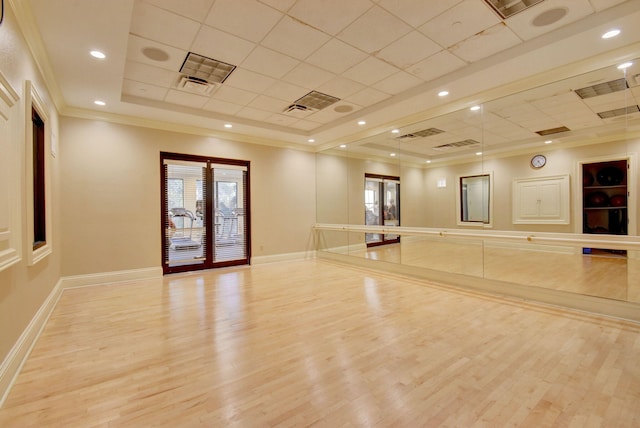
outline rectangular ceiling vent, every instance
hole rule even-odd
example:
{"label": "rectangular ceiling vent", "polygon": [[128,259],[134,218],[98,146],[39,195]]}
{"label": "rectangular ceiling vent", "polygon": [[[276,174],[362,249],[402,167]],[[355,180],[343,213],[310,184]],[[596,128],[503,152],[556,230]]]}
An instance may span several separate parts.
{"label": "rectangular ceiling vent", "polygon": [[624,107],[603,112],[597,113],[600,118],[604,119],[616,117],[623,116],[634,113],[639,112],[640,110],[638,105],[632,105],[634,106],[629,106],[625,108]]}
{"label": "rectangular ceiling vent", "polygon": [[309,109],[316,111],[321,110],[335,103],[341,99],[332,96],[315,91],[312,91],[295,101],[289,108],[293,107],[300,109],[300,108]]}
{"label": "rectangular ceiling vent", "polygon": [[560,133],[570,131],[570,129],[564,126],[559,127],[547,129],[545,130],[536,131],[537,135],[543,136]]}
{"label": "rectangular ceiling vent", "polygon": [[535,5],[536,4],[541,2],[544,0],[485,0],[486,3],[504,19],[508,18],[513,15]]}
{"label": "rectangular ceiling vent", "polygon": [[620,78],[607,82],[601,83],[591,86],[578,89],[574,91],[580,98],[585,99],[601,95],[609,94],[615,92],[625,90],[629,87],[625,78]]}
{"label": "rectangular ceiling vent", "polygon": [[477,141],[472,139],[466,139],[468,140],[464,140],[456,142],[445,144],[438,146],[433,147],[434,150],[438,151],[442,151],[449,150],[455,148],[470,146],[474,145],[478,145],[481,144]]}
{"label": "rectangular ceiling vent", "polygon": [[217,89],[219,85],[212,83],[210,83],[205,80],[197,78],[190,76],[182,76],[178,83],[177,88],[192,93],[200,95],[209,96]]}
{"label": "rectangular ceiling vent", "polygon": [[439,134],[444,133],[445,131],[435,128],[429,128],[423,130],[405,134],[398,137],[396,138],[399,139],[408,139],[421,138]]}
{"label": "rectangular ceiling vent", "polygon": [[222,84],[236,67],[236,66],[229,64],[191,52],[189,52],[186,57],[179,72],[188,76],[203,80],[210,83]]}

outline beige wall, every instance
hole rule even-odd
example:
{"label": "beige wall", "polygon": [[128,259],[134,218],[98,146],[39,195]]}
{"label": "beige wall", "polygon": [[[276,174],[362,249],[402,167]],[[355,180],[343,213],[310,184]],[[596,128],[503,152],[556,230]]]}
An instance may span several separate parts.
{"label": "beige wall", "polygon": [[61,121],[62,191],[60,203],[62,207],[63,260],[62,271],[63,276],[116,271],[161,266],[160,227],[160,152],[174,152],[250,161],[252,257],[301,252],[312,249],[311,228],[315,221],[315,157],[312,153],[227,141],[216,138],[174,133],[146,128],[65,117]]}
{"label": "beige wall", "polygon": [[50,180],[48,184],[51,197],[52,227],[47,232],[47,238],[53,245],[53,253],[33,266],[28,266],[26,252],[31,246],[26,237],[26,197],[24,193],[25,179],[25,121],[31,122],[31,118],[25,116],[25,81],[30,80],[45,105],[51,131],[57,133],[58,117],[46,87],[33,60],[27,53],[29,49],[17,26],[11,9],[5,1],[4,20],[0,28],[0,71],[9,84],[19,96],[19,100],[11,109],[11,117],[7,124],[7,135],[1,135],[0,155],[3,163],[0,168],[6,168],[7,156],[14,156],[8,179],[0,182],[8,192],[0,192],[3,195],[10,195],[9,208],[15,209],[18,227],[11,231],[21,245],[21,260],[0,272],[0,363],[4,360],[60,278],[61,260],[60,206],[57,202],[60,192],[60,169],[59,156],[54,159],[46,149]]}

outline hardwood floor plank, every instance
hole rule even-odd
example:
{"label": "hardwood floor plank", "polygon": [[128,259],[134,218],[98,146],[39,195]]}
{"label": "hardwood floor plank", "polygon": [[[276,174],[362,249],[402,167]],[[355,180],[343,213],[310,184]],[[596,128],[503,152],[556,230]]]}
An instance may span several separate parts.
{"label": "hardwood floor plank", "polygon": [[414,279],[316,260],[231,268],[170,276],[166,278],[65,290],[0,412],[0,427],[49,426],[81,427],[182,426],[320,427],[401,426],[483,427],[488,426],[550,427],[563,426],[640,426],[640,324],[446,287]]}

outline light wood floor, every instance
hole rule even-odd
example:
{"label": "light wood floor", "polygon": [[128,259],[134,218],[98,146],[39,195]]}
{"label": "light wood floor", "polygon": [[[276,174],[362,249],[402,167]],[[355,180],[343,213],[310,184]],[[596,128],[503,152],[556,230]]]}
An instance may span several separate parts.
{"label": "light wood floor", "polygon": [[432,285],[419,281],[315,260],[232,268],[166,277],[162,279],[65,290],[0,412],[1,427],[139,427],[148,426],[191,427],[195,426],[224,427],[314,426],[329,427],[393,426],[404,427],[640,427],[640,325]]}

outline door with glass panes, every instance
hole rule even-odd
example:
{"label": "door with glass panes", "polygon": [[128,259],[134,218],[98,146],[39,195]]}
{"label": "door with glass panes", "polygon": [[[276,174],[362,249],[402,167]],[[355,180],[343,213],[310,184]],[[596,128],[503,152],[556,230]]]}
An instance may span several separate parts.
{"label": "door with glass panes", "polygon": [[248,264],[250,256],[249,197],[249,162],[243,161],[167,153],[161,153],[162,197],[162,255],[164,273],[170,273],[243,264]]}
{"label": "door with glass panes", "polygon": [[[365,205],[365,225],[388,226],[394,227],[400,225],[400,182],[398,177],[370,174],[365,174],[365,189],[364,193]],[[399,236],[394,234],[390,234],[366,233],[365,238],[366,246],[373,246],[400,242]]]}

